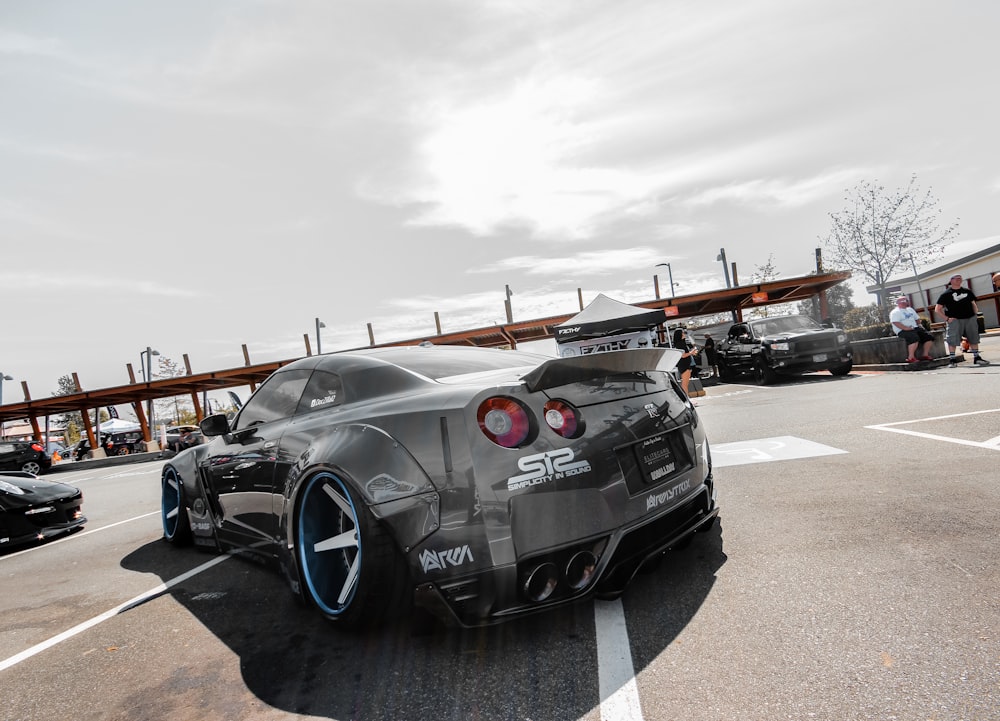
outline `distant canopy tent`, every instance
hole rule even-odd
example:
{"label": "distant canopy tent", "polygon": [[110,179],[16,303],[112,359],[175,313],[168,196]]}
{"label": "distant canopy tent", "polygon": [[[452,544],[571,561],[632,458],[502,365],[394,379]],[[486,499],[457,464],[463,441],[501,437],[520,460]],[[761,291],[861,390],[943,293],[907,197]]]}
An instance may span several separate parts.
{"label": "distant canopy tent", "polygon": [[572,355],[573,350],[585,353],[641,347],[652,344],[654,337],[653,329],[667,320],[663,309],[648,309],[629,305],[599,294],[586,308],[568,320],[554,327],[556,341],[561,356]]}
{"label": "distant canopy tent", "polygon": [[141,429],[140,425],[137,423],[115,418],[112,418],[100,424],[99,428],[101,433],[116,433],[133,431],[137,431]]}

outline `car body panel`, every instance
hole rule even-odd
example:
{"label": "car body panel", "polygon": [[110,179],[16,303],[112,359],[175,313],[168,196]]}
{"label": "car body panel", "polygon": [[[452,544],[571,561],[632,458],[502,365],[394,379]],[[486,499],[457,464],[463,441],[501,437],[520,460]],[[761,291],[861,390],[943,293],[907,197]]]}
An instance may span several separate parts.
{"label": "car body panel", "polygon": [[[635,350],[565,359],[501,350],[409,346],[304,358],[274,373],[257,390],[230,425],[214,416],[202,423],[207,442],[177,455],[166,465],[182,480],[184,504],[196,544],[240,549],[277,562],[297,593],[304,589],[296,552],[296,521],[306,480],[329,472],[346,481],[392,538],[407,567],[416,602],[448,622],[471,626],[496,622],[598,594],[608,597],[621,593],[642,563],[710,523],[718,513],[707,438],[694,408],[670,374],[680,354],[672,349]],[[526,441],[509,449],[491,441],[481,429],[476,411],[486,399],[498,396],[515,401],[533,421]],[[523,578],[538,566],[572,563],[580,555],[592,554],[597,573],[578,589],[568,584],[550,599],[524,599]],[[542,422],[548,400],[570,402],[585,420],[571,437],[563,437]],[[268,415],[281,406],[280,419]]]}
{"label": "car body panel", "polygon": [[82,512],[82,492],[73,486],[47,481],[26,472],[0,473],[0,549],[27,544],[79,530],[88,521]]}

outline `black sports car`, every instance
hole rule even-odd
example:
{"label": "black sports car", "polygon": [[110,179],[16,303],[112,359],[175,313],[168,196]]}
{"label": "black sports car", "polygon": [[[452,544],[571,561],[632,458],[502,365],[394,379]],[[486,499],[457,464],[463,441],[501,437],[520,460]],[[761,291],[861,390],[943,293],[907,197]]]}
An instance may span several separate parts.
{"label": "black sports car", "polygon": [[13,471],[0,473],[0,550],[49,538],[78,530],[87,522],[82,512],[82,492],[73,486],[41,479],[27,472]]}
{"label": "black sports car", "polygon": [[640,566],[709,527],[718,514],[708,442],[696,411],[670,373],[681,354],[673,349],[628,350],[561,359],[514,351],[439,346],[372,349],[303,358],[277,370],[257,390],[231,423],[222,415],[209,416],[199,424],[208,441],[168,460],[162,471],[162,514],[165,540],[178,544],[190,542],[223,550],[235,548],[276,561],[297,593],[331,619],[353,627],[408,608],[411,601],[447,623],[470,626],[493,623],[592,596],[620,596]]}

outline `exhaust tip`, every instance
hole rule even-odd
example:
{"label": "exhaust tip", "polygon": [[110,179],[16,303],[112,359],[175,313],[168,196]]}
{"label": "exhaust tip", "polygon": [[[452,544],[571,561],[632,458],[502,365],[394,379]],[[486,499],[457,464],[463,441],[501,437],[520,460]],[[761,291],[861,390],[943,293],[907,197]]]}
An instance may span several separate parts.
{"label": "exhaust tip", "polygon": [[554,592],[558,584],[558,570],[554,563],[546,562],[537,566],[528,573],[523,585],[523,592],[529,601],[537,603],[547,600]]}
{"label": "exhaust tip", "polygon": [[598,560],[595,554],[589,551],[580,551],[573,555],[566,565],[565,574],[566,579],[569,586],[572,590],[577,591],[582,589],[590,583],[594,576]]}

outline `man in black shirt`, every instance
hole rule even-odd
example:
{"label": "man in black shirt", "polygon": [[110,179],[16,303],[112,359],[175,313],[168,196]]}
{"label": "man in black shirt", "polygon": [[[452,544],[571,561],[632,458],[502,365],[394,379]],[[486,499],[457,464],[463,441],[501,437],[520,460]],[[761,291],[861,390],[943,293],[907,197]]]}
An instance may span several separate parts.
{"label": "man in black shirt", "polygon": [[981,357],[978,350],[979,340],[976,297],[971,290],[962,286],[962,276],[958,274],[952,276],[946,289],[938,299],[935,309],[937,313],[946,317],[946,341],[949,347],[950,367],[956,367],[956,348],[960,345],[963,335],[967,340],[974,357],[973,363],[977,365],[989,365],[989,362]]}

